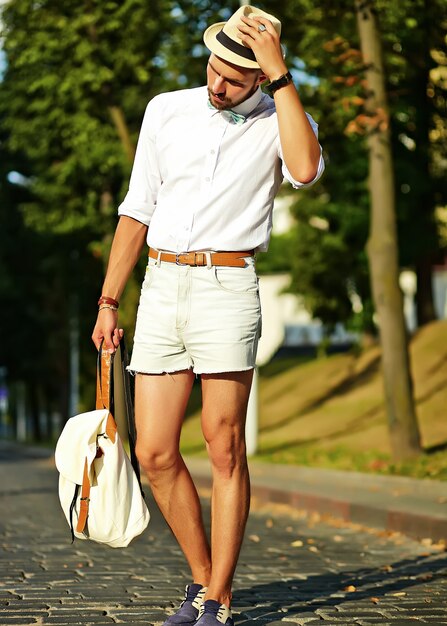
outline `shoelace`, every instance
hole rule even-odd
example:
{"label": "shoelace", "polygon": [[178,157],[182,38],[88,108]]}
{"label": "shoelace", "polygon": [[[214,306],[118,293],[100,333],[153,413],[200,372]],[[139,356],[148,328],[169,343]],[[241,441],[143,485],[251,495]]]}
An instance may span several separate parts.
{"label": "shoelace", "polygon": [[190,587],[185,595],[185,601],[188,601],[192,602],[195,598],[197,594],[197,591],[193,591]]}
{"label": "shoelace", "polygon": [[182,602],[181,601],[180,609],[187,601],[192,602],[194,601],[197,595],[197,591],[195,591],[189,586],[185,592],[185,596]]}
{"label": "shoelace", "polygon": [[211,606],[208,604],[204,604],[203,607],[203,613],[206,613],[214,615],[216,617],[222,617],[222,607],[220,606]]}
{"label": "shoelace", "polygon": [[224,605],[222,605],[214,601],[208,601],[202,605],[199,614],[199,618],[206,614],[214,616],[219,622],[223,624],[225,617],[231,617],[231,611]]}
{"label": "shoelace", "polygon": [[225,110],[217,109],[208,99],[208,108],[212,109],[221,113],[223,117],[229,121],[233,121],[237,125],[242,125],[246,121],[246,117],[243,115],[235,112],[230,109],[223,109]]}

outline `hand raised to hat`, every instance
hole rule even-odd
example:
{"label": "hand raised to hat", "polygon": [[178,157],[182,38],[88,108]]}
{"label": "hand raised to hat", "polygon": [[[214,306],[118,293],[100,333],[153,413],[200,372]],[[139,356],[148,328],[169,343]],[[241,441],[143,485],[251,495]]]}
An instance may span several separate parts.
{"label": "hand raised to hat", "polygon": [[258,16],[250,18],[241,15],[241,23],[238,27],[241,41],[246,45],[251,48],[262,71],[271,82],[277,79],[283,75],[288,71],[284,61],[279,36],[273,25],[268,19]]}

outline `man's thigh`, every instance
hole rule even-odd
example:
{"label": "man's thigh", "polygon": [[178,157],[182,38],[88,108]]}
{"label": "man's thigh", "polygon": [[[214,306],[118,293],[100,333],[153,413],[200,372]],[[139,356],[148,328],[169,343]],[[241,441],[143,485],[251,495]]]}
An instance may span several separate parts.
{"label": "man's thigh", "polygon": [[238,433],[241,437],[245,431],[245,424],[248,401],[253,377],[253,369],[243,371],[219,373],[215,374],[202,374],[202,429],[206,440],[209,441],[221,435]]}
{"label": "man's thigh", "polygon": [[179,372],[160,374],[137,374],[135,386],[135,415],[138,443],[139,447],[148,445],[153,449],[165,449],[169,447],[178,447],[181,427],[194,379],[194,373],[190,370],[184,370]]}

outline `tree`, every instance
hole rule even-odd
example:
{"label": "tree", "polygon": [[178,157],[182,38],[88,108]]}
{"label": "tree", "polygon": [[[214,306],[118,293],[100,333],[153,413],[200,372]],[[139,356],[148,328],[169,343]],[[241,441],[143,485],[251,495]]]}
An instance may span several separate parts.
{"label": "tree", "polygon": [[[295,250],[306,258],[314,253],[307,247],[312,240],[307,235],[309,215],[313,213],[329,222],[329,228],[317,234],[322,246],[326,238],[348,238],[347,252],[350,268],[343,288],[341,276],[335,277],[334,291],[318,291],[321,302],[325,297],[332,301],[341,288],[354,294],[360,314],[350,312],[344,322],[368,331],[373,330],[367,260],[364,250],[368,229],[367,191],[365,182],[368,165],[362,135],[357,135],[349,125],[361,111],[365,95],[360,74],[358,37],[353,2],[329,0],[312,2],[306,0],[291,0],[281,10],[288,63],[293,66],[305,107],[320,123],[320,137],[328,162],[325,175],[316,187],[299,194],[294,210],[297,221]],[[420,325],[432,319],[431,265],[445,253],[435,215],[438,207],[445,204],[447,197],[445,147],[445,82],[441,78],[446,62],[442,49],[446,33],[445,0],[405,0],[395,4],[377,0],[376,9],[380,17],[387,93],[389,97],[392,146],[395,157],[396,199],[399,240],[399,257],[401,266],[416,268],[419,284],[416,296]],[[294,261],[294,286],[302,295],[307,286],[302,279],[301,264]],[[334,260],[326,254],[325,273],[330,274]],[[312,278],[312,290],[321,284],[316,269]],[[277,11],[276,2],[266,2],[266,10]],[[342,307],[339,312],[341,317],[346,309]]]}
{"label": "tree", "polygon": [[369,158],[369,185],[371,200],[371,226],[367,248],[370,265],[372,288],[380,329],[386,404],[393,455],[396,460],[402,460],[416,455],[421,451],[420,438],[412,393],[411,377],[403,308],[402,294],[399,285],[399,272],[395,204],[395,194],[388,106],[385,85],[380,36],[376,23],[373,0],[355,0],[363,61],[365,68],[367,99],[365,104]]}
{"label": "tree", "polygon": [[444,204],[446,197],[445,171],[435,168],[435,161],[441,147],[433,132],[445,123],[445,86],[436,77],[436,71],[439,65],[445,62],[444,48],[447,23],[445,19],[445,2],[437,0],[417,0],[409,5],[396,8],[388,18],[391,22],[388,31],[389,46],[395,53],[389,56],[388,70],[389,78],[388,94],[393,112],[392,134],[398,187],[397,199],[398,223],[402,265],[414,266],[417,277],[417,319],[420,326],[435,319],[431,276],[433,264],[442,259],[443,254],[436,217],[436,206]]}
{"label": "tree", "polygon": [[[1,221],[8,226],[1,232],[8,241],[3,253],[24,248],[19,261],[7,258],[2,268],[2,282],[13,285],[13,290],[4,290],[10,307],[7,328],[22,320],[19,328],[7,338],[5,356],[10,380],[26,380],[35,414],[45,404],[67,416],[69,326],[74,314],[74,302],[79,301],[82,370],[86,388],[93,388],[87,381],[94,376],[94,349],[90,339],[103,266],[116,220],[116,208],[126,189],[134,147],[146,103],[160,88],[163,78],[156,61],[161,42],[170,29],[172,2],[165,1],[144,2],[140,0],[100,3],[92,1],[55,3],[50,0],[35,3],[28,0],[12,0],[2,7],[2,30],[6,67],[0,87],[0,121],[4,167],[1,184]],[[130,319],[138,297],[138,287],[131,280],[122,317],[125,326],[131,334]],[[14,282],[22,262],[28,288],[20,289]],[[23,339],[32,350],[14,350],[14,340],[19,347]],[[61,401],[57,397],[58,390],[63,390]]]}

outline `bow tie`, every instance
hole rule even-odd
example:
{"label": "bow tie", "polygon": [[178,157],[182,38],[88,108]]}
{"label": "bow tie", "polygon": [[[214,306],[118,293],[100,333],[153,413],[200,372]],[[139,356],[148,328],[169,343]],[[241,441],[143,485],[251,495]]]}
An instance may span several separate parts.
{"label": "bow tie", "polygon": [[229,109],[222,110],[216,108],[208,99],[208,108],[212,109],[221,113],[223,117],[229,121],[233,121],[237,125],[242,125],[246,121],[246,117],[233,111]]}

